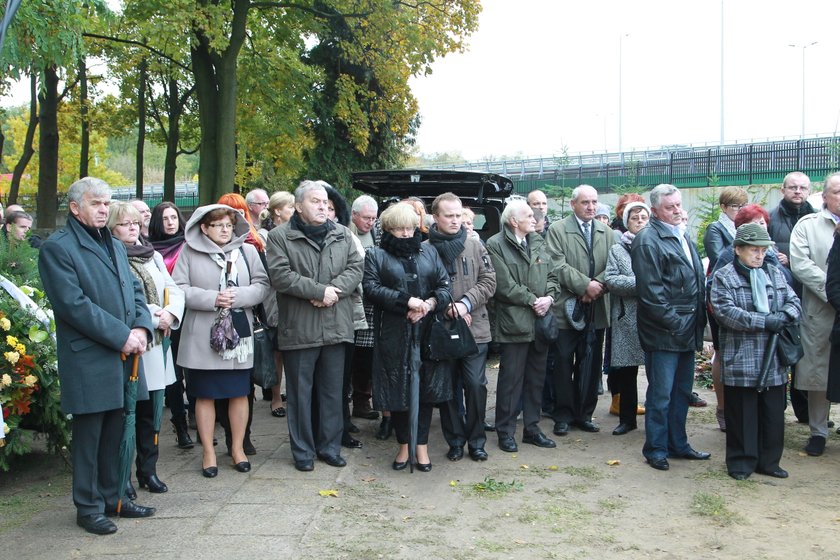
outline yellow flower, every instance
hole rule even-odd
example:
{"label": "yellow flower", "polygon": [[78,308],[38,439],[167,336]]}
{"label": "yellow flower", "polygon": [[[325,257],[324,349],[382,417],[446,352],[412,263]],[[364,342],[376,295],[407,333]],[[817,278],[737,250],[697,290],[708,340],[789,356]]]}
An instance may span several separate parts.
{"label": "yellow flower", "polygon": [[25,384],[28,388],[34,386],[36,382],[37,384],[38,378],[34,375],[30,375],[26,376],[23,380],[24,386]]}
{"label": "yellow flower", "polygon": [[4,433],[7,434],[10,432],[10,428],[8,424],[4,423],[3,426]]}
{"label": "yellow flower", "polygon": [[0,328],[1,328],[5,331],[9,331],[11,327],[11,323],[8,318],[3,317],[0,321]]}
{"label": "yellow flower", "polygon": [[7,344],[12,347],[16,346],[18,344],[18,340],[15,336],[8,335],[6,338]]}
{"label": "yellow flower", "polygon": [[17,352],[5,352],[4,355],[8,362],[13,365],[16,364],[20,357],[20,354]]}
{"label": "yellow flower", "polygon": [[4,374],[0,380],[0,387],[6,387],[10,386],[12,382],[12,377],[8,374]]}
{"label": "yellow flower", "polygon": [[15,350],[20,354],[25,354],[26,352],[26,348],[22,343],[21,345],[20,343],[15,346]]}

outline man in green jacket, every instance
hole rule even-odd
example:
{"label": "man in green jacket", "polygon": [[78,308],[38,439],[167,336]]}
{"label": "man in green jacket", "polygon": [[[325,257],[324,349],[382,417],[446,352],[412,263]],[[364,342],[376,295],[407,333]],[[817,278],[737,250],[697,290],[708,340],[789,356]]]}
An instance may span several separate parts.
{"label": "man in green jacket", "polygon": [[[609,302],[604,283],[604,273],[610,249],[615,241],[612,229],[595,218],[598,205],[598,192],[590,185],[580,185],[573,190],[571,200],[572,214],[550,226],[546,241],[548,254],[551,260],[552,274],[556,281],[550,292],[556,296],[554,311],[560,330],[554,373],[555,400],[552,415],[555,423],[553,433],[564,437],[568,432],[571,424],[587,432],[598,432],[600,427],[591,420],[597,403],[597,388],[601,373],[604,332],[609,323]],[[566,317],[566,303],[573,298],[582,306],[584,317],[589,317],[583,330],[575,330]],[[587,331],[590,321],[594,322],[595,336],[590,348],[587,347]],[[590,352],[591,361],[586,371],[582,370],[587,352]]]}
{"label": "man in green jacket", "polygon": [[494,338],[501,346],[501,357],[497,382],[496,427],[500,449],[506,452],[516,452],[518,448],[514,438],[520,396],[523,400],[523,442],[546,448],[556,447],[555,443],[541,432],[539,426],[541,397],[545,373],[548,347],[536,339],[535,321],[549,311],[554,299],[547,295],[549,264],[542,237],[536,232],[533,211],[524,200],[514,200],[506,206],[501,216],[502,230],[487,241],[487,249],[496,272],[496,316]]}
{"label": "man in green jacket", "polygon": [[[267,237],[267,263],[272,286],[278,293],[278,349],[283,352],[286,371],[288,421],[291,447],[296,469],[303,471],[313,471],[315,456],[330,466],[343,467],[347,462],[339,455],[343,430],[342,389],[345,353],[344,343],[354,343],[353,301],[351,295],[362,280],[364,262],[348,229],[327,219],[327,191],[315,181],[303,181],[295,193],[295,213],[290,221],[273,229]],[[312,404],[313,395],[317,397],[320,423],[317,435],[313,431]]]}

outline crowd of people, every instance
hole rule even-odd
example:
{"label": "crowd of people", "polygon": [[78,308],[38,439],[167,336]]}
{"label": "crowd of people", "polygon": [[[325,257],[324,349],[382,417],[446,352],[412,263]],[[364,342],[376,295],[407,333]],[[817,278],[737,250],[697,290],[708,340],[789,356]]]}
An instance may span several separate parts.
{"label": "crowd of people", "polygon": [[[471,229],[473,214],[454,193],[440,194],[428,209],[418,198],[395,202],[381,212],[376,200],[364,194],[350,203],[324,181],[303,181],[293,194],[252,190],[244,197],[233,192],[195,210],[188,221],[170,201],[150,209],[143,201],[111,202],[109,185],[95,178],[80,179],[68,189],[68,223],[39,244],[41,278],[55,313],[63,410],[73,416],[73,497],[80,527],[97,535],[117,531],[109,516],[148,517],[156,511],[138,504],[132,483],[122,488],[110,453],[119,446],[123,419],[123,384],[130,365],[120,355],[143,355],[143,374],[136,415],[136,482],[154,494],[169,490],[158,476],[155,409],[165,399],[179,448],[193,448],[189,421],[194,421],[202,451],[200,474],[210,479],[219,475],[214,427],[220,423],[233,470],[247,474],[255,448],[249,436],[256,394],[254,382],[255,322],[263,321],[273,335],[274,385],[261,388],[271,415],[287,420],[293,468],[311,472],[318,461],[337,468],[346,465],[341,448],[360,448],[358,420],[380,420],[376,438],[397,440],[392,469],[430,472],[436,452],[428,447],[432,415],[439,408],[447,460],[488,461],[487,437],[494,431],[501,452],[517,452],[519,443],[550,449],[557,445],[539,426],[543,414],[553,421],[552,435],[601,431],[593,417],[605,372],[619,424],[611,432],[619,437],[639,428],[637,417],[644,415],[643,457],[654,470],[670,470],[669,459],[708,460],[711,454],[692,448],[686,434],[687,410],[694,402],[695,353],[702,348],[707,319],[714,339],[713,371],[719,427],[726,433],[726,468],[739,481],[757,473],[785,479],[789,474],[780,466],[788,385],[796,418],[810,425],[807,455],[822,455],[827,438],[829,402],[840,400],[839,349],[829,336],[840,329],[840,244],[833,242],[840,220],[840,173],[826,177],[820,210],[809,205],[810,179],[798,171],[785,177],[780,205],[768,212],[736,186],[721,190],[719,219],[707,227],[703,242],[709,262],[706,268],[687,231],[680,190],[670,184],[657,185],[646,198],[633,193],[619,197],[613,216],[592,186],[582,185],[573,190],[568,217],[550,221],[547,196],[539,190],[508,202],[501,214],[501,230],[484,242]],[[431,322],[464,321],[475,344],[458,359],[431,359],[427,355]],[[486,363],[492,342],[500,353],[494,419],[488,418]],[[802,360],[790,368],[776,348],[789,331],[801,332]],[[4,235],[25,240],[32,220],[22,209],[7,213]],[[642,407],[638,396],[638,372],[643,364],[648,383]]]}

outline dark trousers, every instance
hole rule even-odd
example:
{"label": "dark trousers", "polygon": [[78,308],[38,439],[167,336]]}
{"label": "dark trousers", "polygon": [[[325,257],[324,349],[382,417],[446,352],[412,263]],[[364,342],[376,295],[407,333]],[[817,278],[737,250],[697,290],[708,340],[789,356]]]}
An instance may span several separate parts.
{"label": "dark trousers", "polygon": [[373,347],[368,347],[356,346],[353,351],[352,368],[351,372],[352,380],[352,394],[353,408],[365,409],[370,408],[371,404],[372,390],[372,375]]}
{"label": "dark trousers", "polygon": [[136,445],[137,449],[136,462],[136,471],[138,478],[143,477],[148,477],[156,474],[156,466],[159,456],[159,447],[154,444],[154,414],[152,400],[151,398],[147,400],[137,401],[136,406]]}
{"label": "dark trousers", "polygon": [[71,448],[73,465],[72,488],[73,500],[79,515],[88,515],[96,513],[104,513],[106,509],[115,509],[119,498],[118,492],[119,474],[119,450],[123,427],[123,408],[88,414],[77,414],[72,417],[72,443]]}
{"label": "dark trousers", "polygon": [[[418,411],[418,416],[417,445],[424,445],[428,444],[428,440],[434,404],[430,403],[420,403]],[[392,411],[391,416],[397,442],[401,444],[410,444],[410,420],[408,411]]]}
{"label": "dark trousers", "polygon": [[355,345],[352,343],[344,343],[345,352],[342,385],[342,406],[343,428],[343,433],[349,435],[349,430],[351,423],[350,401],[352,390],[352,367],[355,350]]}
{"label": "dark trousers", "polygon": [[[484,448],[486,440],[484,425],[487,397],[487,381],[485,372],[488,344],[477,344],[479,351],[475,354],[453,363],[452,380],[455,391],[452,399],[441,404],[440,410],[442,431],[447,442],[451,447],[462,447],[467,443],[470,449]],[[461,407],[465,403],[465,415],[461,413]]]}
{"label": "dark trousers", "polygon": [[[342,392],[345,350],[343,343],[333,345],[296,350],[284,350],[284,365],[286,372],[287,404],[287,416],[292,454],[296,462],[313,460],[316,454],[335,456],[340,455],[340,444],[343,430],[342,407]],[[313,397],[318,399],[318,423],[317,434],[313,427]],[[317,393],[313,390],[317,385]]]}
{"label": "dark trousers", "polygon": [[613,388],[613,393],[620,394],[619,423],[633,426],[637,426],[637,415],[638,393],[637,384],[638,366],[612,367],[609,378]]}
{"label": "dark trousers", "polygon": [[736,387],[724,385],[724,410],[726,421],[726,462],[728,472],[750,474],[756,471],[771,472],[778,469],[784,446],[785,385],[771,387],[766,391],[759,393],[754,388]]}
{"label": "dark trousers", "polygon": [[553,373],[556,361],[557,351],[557,345],[553,344],[548,348],[546,367],[546,372],[542,396],[542,402],[541,407],[543,412],[550,414],[554,408],[555,397],[553,377]]}
{"label": "dark trousers", "polygon": [[595,339],[593,343],[590,366],[586,372],[580,371],[587,351],[586,332],[569,329],[561,329],[557,344],[557,354],[553,378],[554,382],[555,406],[552,415],[555,422],[564,422],[569,423],[590,421],[597,404],[598,386],[602,373],[602,351],[604,336],[604,329],[595,330]]}
{"label": "dark trousers", "polygon": [[524,434],[533,434],[539,432],[540,408],[547,356],[547,348],[544,344],[526,343],[501,343],[501,356],[497,381],[496,428],[499,437],[504,435],[513,436],[516,430],[516,418],[519,412],[519,402],[522,397],[523,407]]}

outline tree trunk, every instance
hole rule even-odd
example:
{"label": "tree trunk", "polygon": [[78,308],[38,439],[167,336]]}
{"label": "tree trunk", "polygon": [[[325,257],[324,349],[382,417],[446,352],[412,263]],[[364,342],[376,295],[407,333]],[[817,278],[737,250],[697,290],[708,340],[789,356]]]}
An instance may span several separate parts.
{"label": "tree trunk", "polygon": [[136,148],[135,197],[141,200],[143,196],[144,176],[144,152],[146,129],[146,98],[147,60],[144,56],[140,63],[138,81],[137,100],[138,122],[138,136]]}
{"label": "tree trunk", "polygon": [[30,77],[30,115],[26,134],[20,158],[13,171],[8,200],[8,204],[16,204],[19,192],[20,184],[22,176],[31,159],[35,152],[33,147],[35,131],[38,125],[38,109],[37,76],[33,73]]}
{"label": "tree trunk", "polygon": [[59,134],[57,117],[58,109],[58,85],[59,79],[56,67],[52,66],[44,69],[44,79],[43,90],[39,97],[40,104],[39,123],[40,128],[39,143],[39,170],[37,200],[37,224],[39,228],[51,229],[56,227],[58,203],[57,193],[58,189],[58,174]]}
{"label": "tree trunk", "polygon": [[178,148],[180,137],[180,121],[183,111],[183,106],[180,99],[178,83],[175,78],[170,77],[168,85],[167,102],[169,129],[166,138],[166,150],[164,166],[163,200],[175,202],[175,184],[177,165]]}
{"label": "tree trunk", "polygon": [[191,52],[199,109],[201,136],[199,172],[199,204],[208,204],[216,201],[221,195],[234,190],[236,167],[236,110],[238,86],[236,73],[238,56],[244,42],[247,18],[251,0],[233,0],[233,17],[228,45],[222,52],[212,51],[208,36],[199,28],[194,29],[195,39]]}
{"label": "tree trunk", "polygon": [[88,84],[86,70],[86,63],[84,58],[80,58],[78,65],[80,92],[80,114],[81,126],[79,178],[83,178],[89,176],[90,127],[88,105]]}

